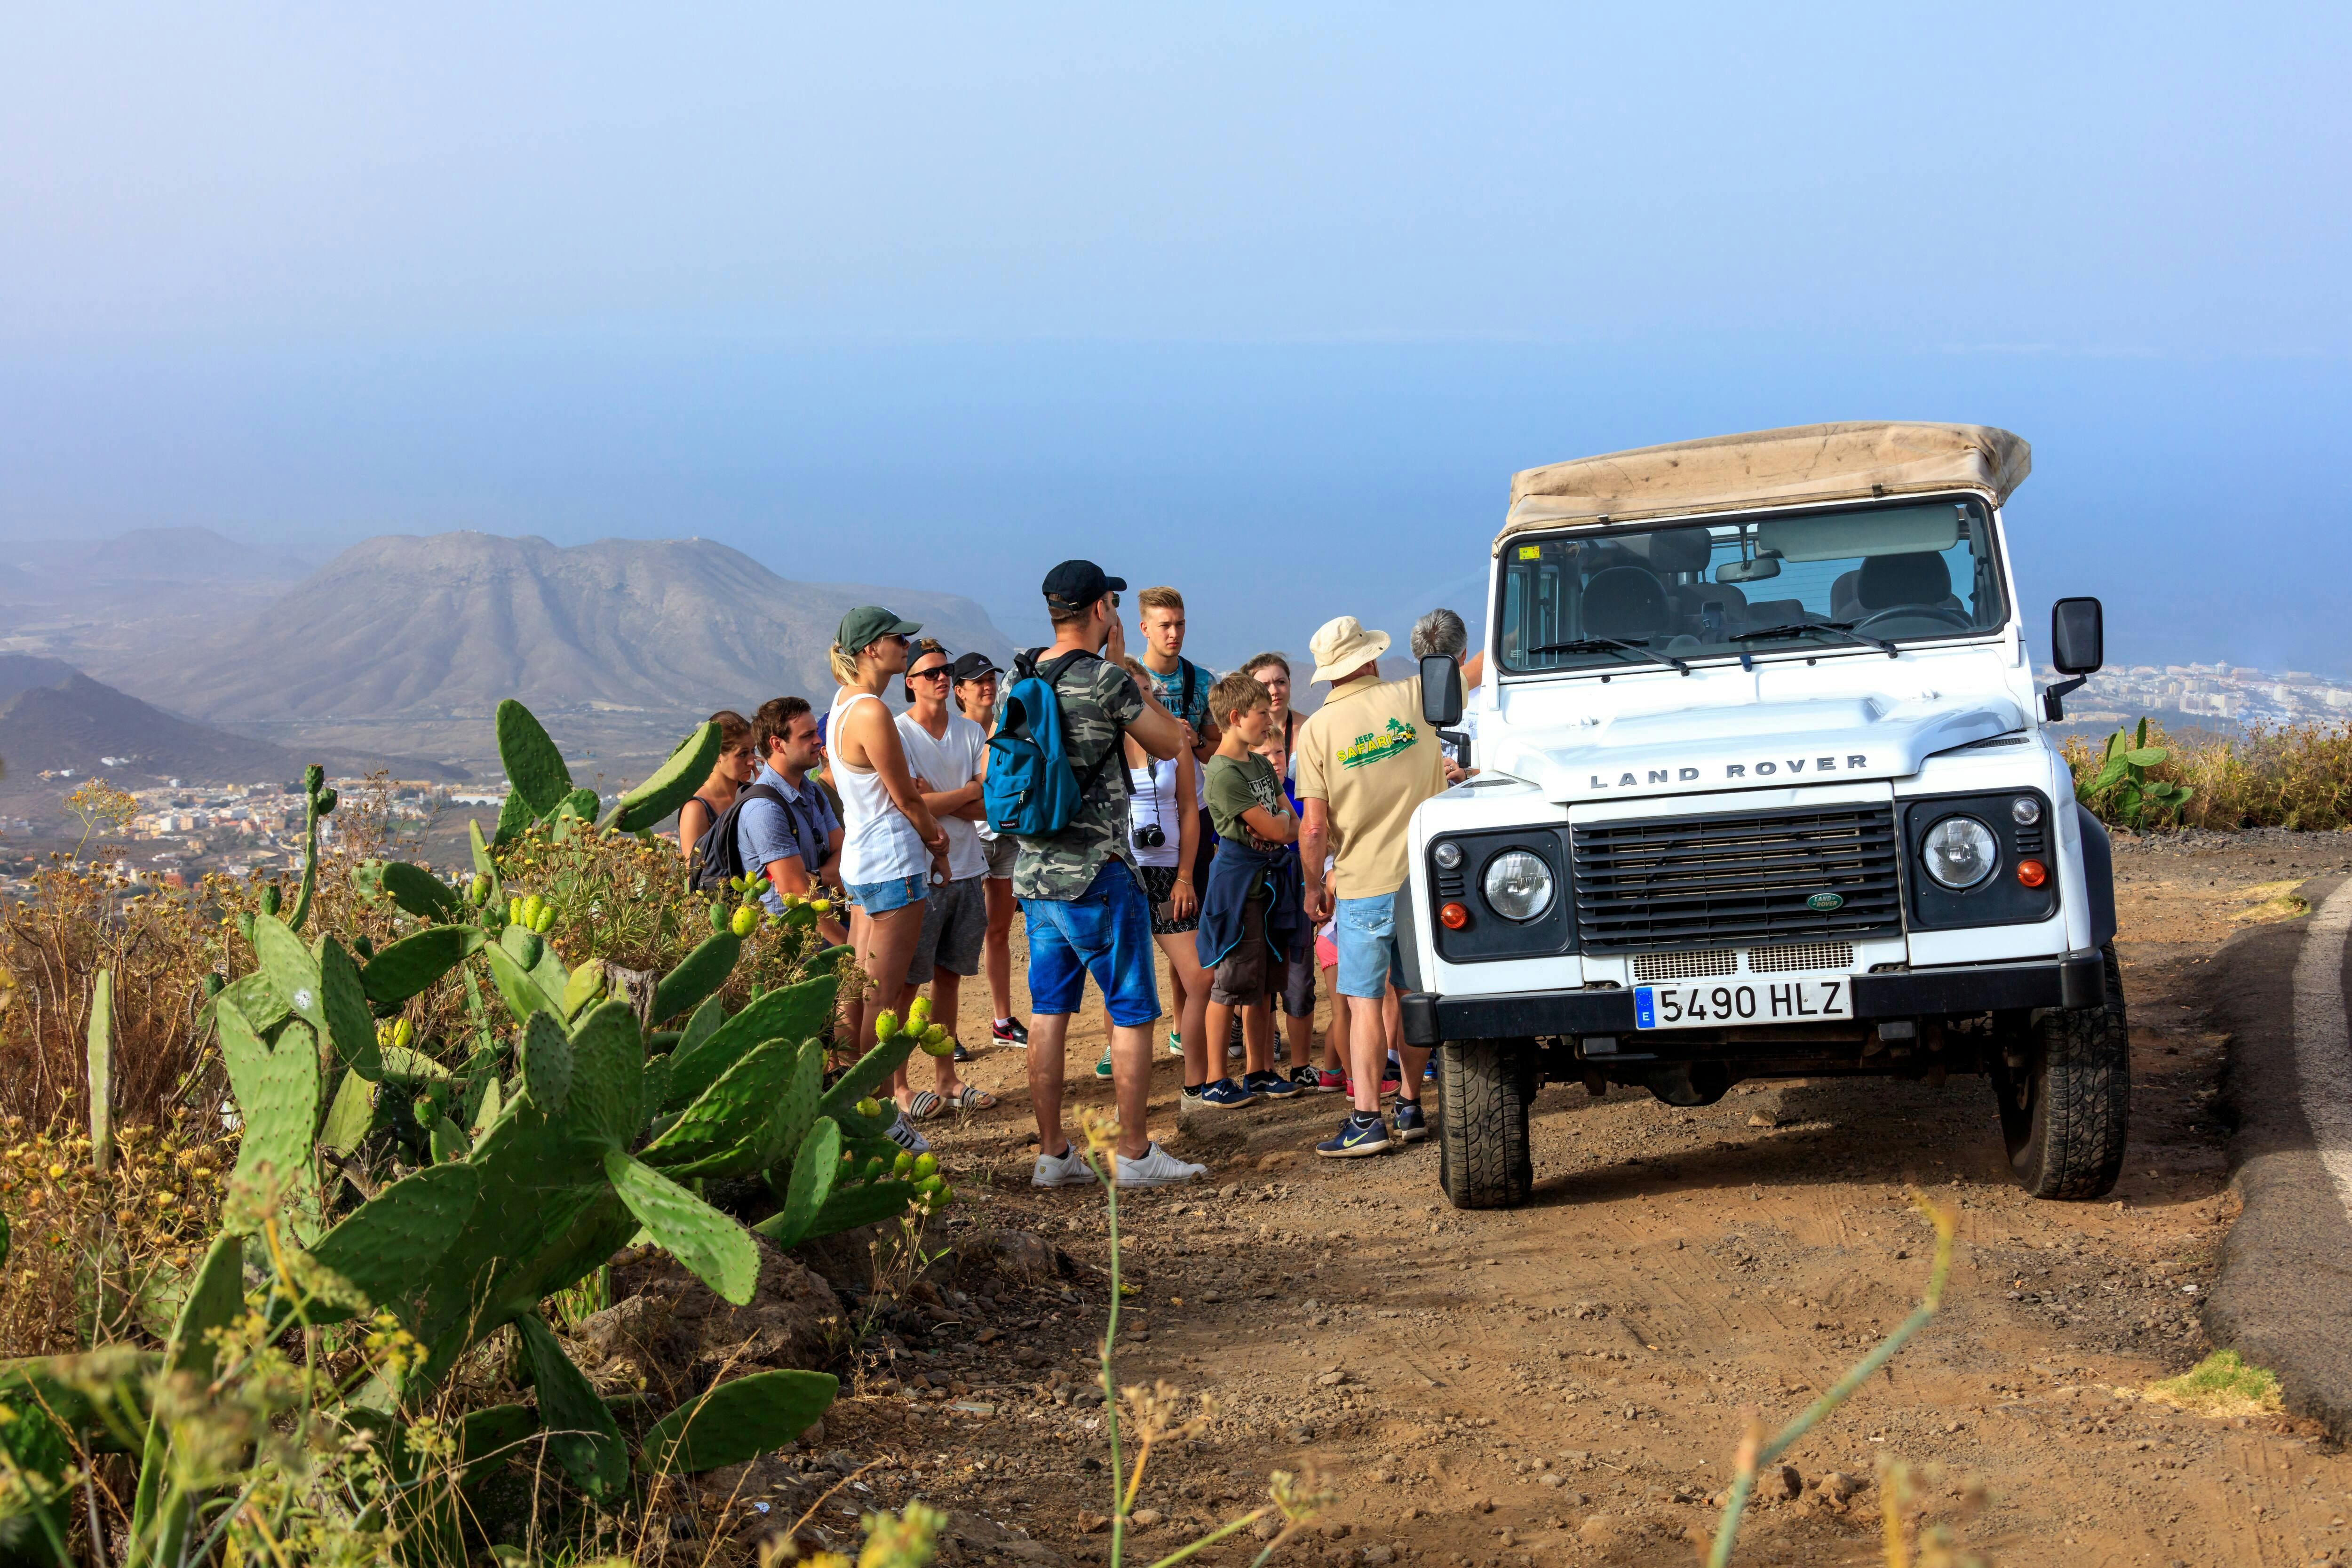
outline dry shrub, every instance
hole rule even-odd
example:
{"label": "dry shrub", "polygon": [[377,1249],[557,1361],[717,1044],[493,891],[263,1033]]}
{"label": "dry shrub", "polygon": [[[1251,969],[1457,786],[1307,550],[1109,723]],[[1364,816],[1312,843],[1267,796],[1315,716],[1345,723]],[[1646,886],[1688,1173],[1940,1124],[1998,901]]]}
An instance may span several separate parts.
{"label": "dry shrub", "polygon": [[121,1341],[152,1341],[169,1328],[168,1294],[209,1243],[217,1221],[226,1173],[235,1161],[235,1144],[219,1137],[212,1117],[182,1114],[155,1126],[123,1128],[110,1172],[101,1176],[92,1169],[89,1137],[31,1131],[19,1118],[8,1117],[0,1153],[0,1208],[10,1236],[5,1274],[0,1276],[0,1358],[65,1352]]}
{"label": "dry shrub", "polygon": [[194,1021],[203,978],[224,956],[223,931],[205,911],[208,897],[138,889],[118,874],[69,864],[61,856],[35,874],[28,895],[0,907],[0,1112],[34,1128],[88,1124],[87,1041],[93,977],[101,966],[114,972],[114,1076],[119,1120],[127,1124],[150,1123],[189,1099],[205,1043]]}
{"label": "dry shrub", "polygon": [[[2186,785],[2194,792],[2176,815],[2151,825],[2230,830],[2257,826],[2333,831],[2352,827],[2352,724],[2250,725],[2242,736],[2204,738],[2183,744],[2150,723],[2148,744],[2168,748],[2170,756],[2147,770],[2151,780]],[[2071,736],[2063,747],[2078,787],[2097,770],[2101,751],[2082,736]]]}

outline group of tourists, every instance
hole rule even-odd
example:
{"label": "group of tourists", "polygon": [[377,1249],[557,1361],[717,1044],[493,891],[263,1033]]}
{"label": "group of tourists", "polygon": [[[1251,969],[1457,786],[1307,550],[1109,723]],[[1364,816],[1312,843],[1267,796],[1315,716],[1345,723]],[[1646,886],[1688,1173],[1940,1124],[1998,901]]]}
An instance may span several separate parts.
{"label": "group of tourists", "polygon": [[[1420,1102],[1428,1058],[1402,1040],[1395,896],[1406,881],[1406,826],[1414,809],[1462,773],[1423,717],[1419,678],[1381,679],[1391,638],[1340,616],[1312,637],[1310,683],[1329,682],[1326,703],[1304,719],[1289,704],[1295,672],[1281,653],[1262,653],[1219,679],[1184,657],[1185,604],[1173,587],[1149,587],[1135,596],[1140,647],[1130,654],[1120,606],[1129,584],[1088,561],[1057,564],[1041,585],[1054,639],[1003,669],[980,652],[952,653],[887,608],[862,605],[843,617],[829,655],[838,693],[824,716],[797,696],[769,700],[751,717],[721,710],[722,752],[707,784],[680,812],[679,842],[706,885],[740,875],[766,884],[766,900],[837,895],[848,919],[820,918],[827,940],[850,943],[866,989],[844,1003],[843,1025],[860,1038],[929,984],[936,1017],[956,1019],[964,980],[987,969],[994,1044],[1024,1048],[1041,1147],[1033,1180],[1045,1187],[1093,1180],[1062,1127],[1066,1034],[1090,975],[1103,996],[1109,1041],[1095,1072],[1111,1080],[1118,1115],[1116,1179],[1131,1186],[1186,1182],[1205,1173],[1150,1139],[1145,1112],[1160,1002],[1156,957],[1166,956],[1173,995],[1167,1048],[1182,1058],[1184,1110],[1223,1110],[1322,1091],[1347,1094],[1350,1111],[1318,1153],[1357,1158],[1427,1136]],[[900,1069],[893,1138],[920,1152],[919,1121],[996,1103],[960,1076],[961,1045],[921,1089]],[[1452,610],[1434,610],[1413,626],[1412,654],[1466,659],[1466,627]],[[1027,931],[1030,1022],[1013,1014],[1009,931],[1017,902]],[[1318,973],[1335,998],[1318,1061],[1313,1023]],[[1040,764],[1060,772],[1050,788],[1031,783]],[[991,811],[991,755],[1003,757]]]}

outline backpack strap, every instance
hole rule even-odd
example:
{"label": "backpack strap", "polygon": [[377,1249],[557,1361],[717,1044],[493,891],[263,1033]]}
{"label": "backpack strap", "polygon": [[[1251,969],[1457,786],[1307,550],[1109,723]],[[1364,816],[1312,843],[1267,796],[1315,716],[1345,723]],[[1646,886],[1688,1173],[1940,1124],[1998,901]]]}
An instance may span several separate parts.
{"label": "backpack strap", "polygon": [[1193,699],[1198,667],[1180,655],[1181,677],[1181,689],[1180,703],[1182,710],[1176,716],[1188,724],[1192,723],[1189,715]]}
{"label": "backpack strap", "polygon": [[[1047,665],[1036,666],[1036,673],[1055,689],[1058,700],[1060,694],[1059,683],[1063,675],[1081,659],[1101,662],[1100,656],[1083,649],[1076,649]],[[1090,789],[1101,777],[1110,760],[1121,753],[1125,725],[1115,725],[1112,736],[1105,752],[1078,777],[1081,793]]]}

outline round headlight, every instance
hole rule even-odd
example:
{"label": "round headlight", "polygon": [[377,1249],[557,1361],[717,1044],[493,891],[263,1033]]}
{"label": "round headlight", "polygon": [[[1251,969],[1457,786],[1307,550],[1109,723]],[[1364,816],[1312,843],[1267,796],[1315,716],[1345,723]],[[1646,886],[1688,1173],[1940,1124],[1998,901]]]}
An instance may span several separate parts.
{"label": "round headlight", "polygon": [[1440,843],[1433,852],[1433,861],[1442,868],[1450,870],[1459,868],[1463,859],[1463,851],[1457,844],[1449,841]]}
{"label": "round headlight", "polygon": [[2042,815],[2042,807],[2038,800],[2030,796],[2018,796],[2011,802],[2011,812],[2013,821],[2021,826],[2032,826],[2040,821]]}
{"label": "round headlight", "polygon": [[1941,886],[1956,890],[1975,887],[1992,875],[1998,860],[1998,845],[1990,830],[1979,821],[1963,815],[1945,818],[1929,829],[1923,845],[1922,858],[1927,873]]}
{"label": "round headlight", "polygon": [[1517,921],[1528,921],[1542,915],[1549,907],[1553,895],[1553,879],[1549,868],[1538,856],[1522,851],[1508,851],[1488,863],[1482,888],[1488,905],[1503,917]]}

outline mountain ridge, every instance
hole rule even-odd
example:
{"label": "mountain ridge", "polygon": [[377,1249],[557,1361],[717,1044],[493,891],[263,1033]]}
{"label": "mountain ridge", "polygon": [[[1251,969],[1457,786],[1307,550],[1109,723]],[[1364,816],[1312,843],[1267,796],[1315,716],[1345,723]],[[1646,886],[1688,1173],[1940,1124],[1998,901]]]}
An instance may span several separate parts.
{"label": "mountain ridge", "polygon": [[541,538],[457,531],[429,535],[380,535],[350,547],[243,621],[103,669],[158,705],[217,723],[436,721],[486,713],[510,695],[541,710],[593,710],[663,716],[676,727],[723,705],[747,710],[768,697],[796,692],[821,703],[834,689],[824,655],[842,613],[857,603],[884,602],[959,652],[974,647],[1004,661],[1011,645],[975,602],[951,593],[788,581],[735,548],[707,540],[607,540],[561,547]]}

